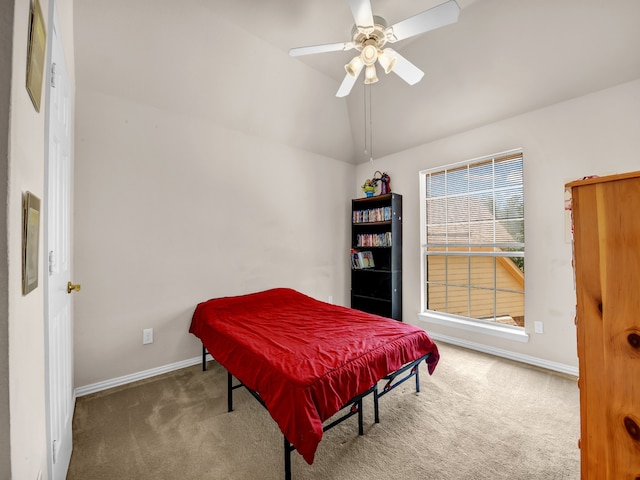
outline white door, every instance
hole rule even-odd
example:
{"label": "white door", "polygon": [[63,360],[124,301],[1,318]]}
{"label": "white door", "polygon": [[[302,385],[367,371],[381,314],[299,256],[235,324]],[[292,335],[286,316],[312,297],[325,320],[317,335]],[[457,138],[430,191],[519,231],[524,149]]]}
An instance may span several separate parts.
{"label": "white door", "polygon": [[73,367],[72,304],[68,286],[71,279],[70,219],[71,165],[71,141],[72,133],[70,121],[71,101],[69,80],[54,5],[54,11],[50,23],[50,62],[47,100],[48,104],[47,114],[48,150],[46,165],[45,243],[48,267],[45,284],[46,360],[48,418],[49,478],[53,480],[65,480],[72,451],[72,420],[75,401],[73,391],[72,375]]}

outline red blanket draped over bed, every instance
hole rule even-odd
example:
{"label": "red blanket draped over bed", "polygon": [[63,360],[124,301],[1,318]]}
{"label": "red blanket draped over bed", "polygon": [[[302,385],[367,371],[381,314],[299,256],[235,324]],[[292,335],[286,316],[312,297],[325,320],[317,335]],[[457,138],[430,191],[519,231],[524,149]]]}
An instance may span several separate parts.
{"label": "red blanket draped over bed", "polygon": [[313,461],[315,452],[323,434],[322,423],[342,408],[352,398],[366,391],[386,375],[397,370],[404,364],[431,353],[427,361],[429,373],[433,372],[439,358],[437,347],[424,330],[414,326],[363,312],[318,301],[294,290],[280,288],[252,294],[214,299],[198,304],[193,315],[190,332],[197,336],[214,358],[245,385],[259,394],[271,415],[287,438],[310,465]]}

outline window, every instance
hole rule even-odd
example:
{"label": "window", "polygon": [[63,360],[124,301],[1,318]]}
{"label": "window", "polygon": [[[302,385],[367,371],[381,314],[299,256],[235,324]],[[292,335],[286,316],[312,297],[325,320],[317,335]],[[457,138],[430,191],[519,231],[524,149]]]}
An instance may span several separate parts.
{"label": "window", "polygon": [[504,325],[513,328],[524,327],[524,215],[523,160],[522,152],[518,150],[499,155],[420,172],[421,188],[423,311],[478,324]]}

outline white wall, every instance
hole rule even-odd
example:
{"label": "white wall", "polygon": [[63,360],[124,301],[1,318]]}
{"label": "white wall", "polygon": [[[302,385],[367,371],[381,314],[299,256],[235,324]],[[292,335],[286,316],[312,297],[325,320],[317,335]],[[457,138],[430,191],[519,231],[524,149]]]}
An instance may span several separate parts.
{"label": "white wall", "polygon": [[[513,352],[577,368],[576,336],[574,323],[575,299],[573,280],[571,244],[565,243],[564,234],[563,188],[566,181],[588,175],[600,175],[640,170],[640,135],[640,79],[632,82],[433,142],[358,166],[356,172],[356,193],[363,196],[358,186],[376,170],[387,171],[392,179],[392,190],[403,195],[404,226],[403,247],[403,309],[405,321],[423,326],[430,332]],[[530,335],[529,343],[523,344],[425,323],[416,318],[420,308],[420,242],[419,221],[420,211],[418,171],[496,153],[519,147],[524,148],[526,265],[525,329]],[[533,321],[544,321],[544,334],[534,334]]]}
{"label": "white wall", "polygon": [[[78,66],[75,184],[75,279],[82,284],[82,292],[75,297],[75,378],[78,388],[199,356],[200,342],[187,332],[195,304],[213,297],[240,294],[278,286],[292,287],[324,301],[333,295],[335,303],[348,304],[348,254],[350,193],[355,167],[336,158],[344,137],[351,144],[345,100],[325,101],[334,97],[334,83],[251,35],[228,24],[194,2],[190,2],[189,22],[183,22],[184,4],[164,1],[162,9],[147,2],[116,2],[77,5],[76,28],[79,51]],[[301,149],[302,137],[316,134],[311,150],[321,149],[316,142],[326,142],[325,151],[336,151],[334,157]],[[212,31],[222,38],[235,38],[234,48],[215,50],[210,41]],[[142,329],[154,328],[154,344],[142,346]],[[126,11],[126,19],[110,24],[110,18]],[[87,22],[88,16],[100,15],[104,23]],[[145,55],[127,55],[142,48]]]}

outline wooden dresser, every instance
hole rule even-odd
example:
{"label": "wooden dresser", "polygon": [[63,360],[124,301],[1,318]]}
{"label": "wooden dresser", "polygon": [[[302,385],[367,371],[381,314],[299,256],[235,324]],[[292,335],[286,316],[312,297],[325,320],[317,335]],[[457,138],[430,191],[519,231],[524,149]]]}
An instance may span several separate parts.
{"label": "wooden dresser", "polygon": [[579,362],[579,381],[581,414],[581,478],[592,480],[640,480],[640,171],[626,174],[587,179],[566,184],[571,187],[574,231],[574,263],[577,304],[577,339]]}

